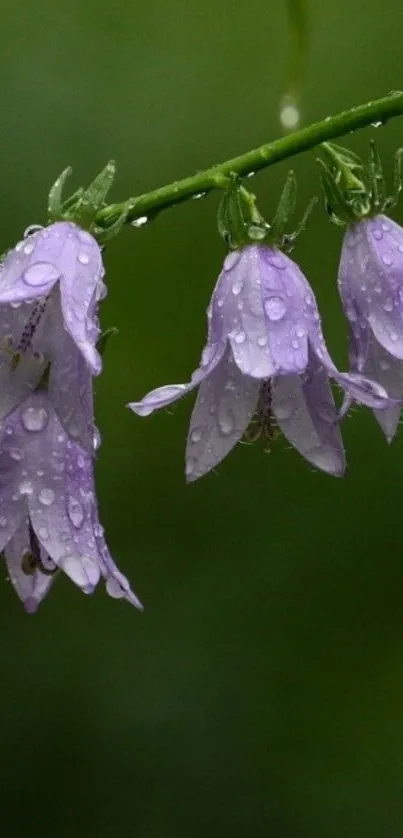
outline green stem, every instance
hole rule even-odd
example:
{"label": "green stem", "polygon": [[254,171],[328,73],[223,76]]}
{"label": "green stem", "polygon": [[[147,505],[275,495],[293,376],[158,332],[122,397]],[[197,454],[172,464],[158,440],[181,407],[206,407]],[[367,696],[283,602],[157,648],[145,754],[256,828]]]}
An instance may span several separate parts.
{"label": "green stem", "polygon": [[[225,188],[228,184],[227,178],[232,172],[242,176],[254,173],[273,164],[313,148],[321,143],[338,137],[374,123],[384,124],[392,117],[403,115],[403,92],[396,91],[380,99],[356,107],[320,121],[284,137],[186,178],[174,182],[129,200],[130,208],[126,218],[127,222],[152,218],[162,210],[191,198],[195,198],[218,188]],[[125,203],[111,205],[103,209],[97,214],[96,223],[101,227],[108,227],[118,220],[125,208]]]}

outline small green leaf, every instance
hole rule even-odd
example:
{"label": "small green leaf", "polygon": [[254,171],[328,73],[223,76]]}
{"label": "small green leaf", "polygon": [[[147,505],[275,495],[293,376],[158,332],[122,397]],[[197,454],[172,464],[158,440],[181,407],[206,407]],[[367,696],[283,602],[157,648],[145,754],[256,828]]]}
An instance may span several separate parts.
{"label": "small green leaf", "polygon": [[56,180],[50,190],[48,200],[48,213],[50,221],[55,221],[63,218],[63,213],[62,194],[64,187],[66,181],[72,172],[72,167],[67,167]]}

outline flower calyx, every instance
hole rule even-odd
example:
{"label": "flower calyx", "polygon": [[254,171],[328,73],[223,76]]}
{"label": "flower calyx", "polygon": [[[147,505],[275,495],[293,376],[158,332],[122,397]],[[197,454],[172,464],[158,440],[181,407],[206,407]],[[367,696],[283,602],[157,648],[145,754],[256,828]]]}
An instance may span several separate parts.
{"label": "flower calyx", "polygon": [[105,199],[113,183],[116,172],[116,165],[114,161],[109,161],[102,171],[98,174],[86,189],[81,187],[63,201],[63,192],[66,182],[72,171],[71,167],[66,168],[57,179],[51,188],[48,200],[48,211],[49,223],[60,221],[72,221],[83,229],[88,230],[97,239],[100,244],[105,244],[118,233],[126,222],[132,204],[130,200],[124,203],[116,219],[115,215],[113,222],[100,226],[96,220],[99,212],[107,207]]}
{"label": "flower calyx", "polygon": [[401,163],[403,155],[403,149],[398,149],[395,155],[394,187],[391,195],[387,195],[382,163],[375,141],[371,140],[369,144],[368,158],[366,162],[348,149],[332,143],[323,143],[321,147],[326,157],[326,162],[318,157],[318,162],[321,167],[321,180],[325,198],[325,206],[331,221],[341,227],[360,219],[381,213],[397,205],[402,186],[401,177]]}
{"label": "flower calyx", "polygon": [[297,183],[295,173],[291,170],[287,176],[275,214],[270,224],[261,215],[256,205],[256,196],[248,191],[242,184],[241,180],[236,174],[232,174],[227,188],[220,203],[218,214],[218,226],[219,232],[225,243],[232,251],[247,245],[265,242],[270,246],[289,252],[293,249],[293,245],[296,239],[305,228],[307,220],[317,199],[313,198],[309,203],[306,211],[301,221],[292,233],[286,232],[290,217],[294,212],[296,203]]}

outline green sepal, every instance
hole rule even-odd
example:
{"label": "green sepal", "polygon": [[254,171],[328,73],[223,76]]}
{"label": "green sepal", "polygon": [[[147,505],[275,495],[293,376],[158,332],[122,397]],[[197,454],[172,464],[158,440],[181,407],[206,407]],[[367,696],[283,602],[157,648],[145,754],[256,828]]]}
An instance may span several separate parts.
{"label": "green sepal", "polygon": [[343,226],[354,218],[351,208],[344,193],[341,189],[333,176],[332,172],[322,159],[317,158],[317,162],[321,168],[320,178],[325,198],[325,207],[331,221],[336,224]]}
{"label": "green sepal", "polygon": [[294,171],[290,170],[287,176],[279,201],[271,226],[270,237],[274,242],[280,242],[283,238],[285,234],[285,230],[290,217],[295,211],[297,192],[297,181]]}
{"label": "green sepal", "polygon": [[52,222],[63,219],[63,208],[62,195],[65,183],[68,178],[72,173],[72,167],[67,167],[56,180],[50,190],[48,200],[48,214],[50,222]]}
{"label": "green sepal", "polygon": [[395,153],[394,164],[394,178],[393,191],[392,195],[386,198],[383,209],[388,209],[396,207],[399,201],[400,195],[402,188],[402,170],[403,148],[399,148]]}
{"label": "green sepal", "polygon": [[367,184],[367,176],[363,162],[357,155],[341,146],[331,143],[323,143],[321,147],[327,159],[327,163],[321,160],[319,162],[322,167],[321,178],[325,196],[326,207],[332,221],[341,225],[351,222],[368,215],[371,209],[371,198],[370,189]]}
{"label": "green sepal", "polygon": [[83,227],[89,229],[94,221],[98,212],[105,206],[105,199],[112,185],[116,172],[116,165],[114,161],[109,161],[105,167],[95,178],[87,189],[83,193],[81,197],[70,212],[71,220]]}
{"label": "green sepal", "polygon": [[258,211],[256,204],[256,196],[248,191],[242,184],[241,179],[235,174],[231,174],[229,184],[223,195],[219,205],[217,218],[218,230],[227,247],[233,250],[251,243],[260,242],[266,238],[270,228]]}
{"label": "green sepal", "polygon": [[102,332],[97,342],[96,346],[97,350],[102,358],[104,354],[109,341],[111,337],[117,335],[119,330],[115,327],[111,327]]}
{"label": "green sepal", "polygon": [[372,138],[369,143],[368,162],[368,180],[370,192],[371,208],[375,211],[382,211],[385,205],[386,195],[384,174],[381,159],[375,142]]}

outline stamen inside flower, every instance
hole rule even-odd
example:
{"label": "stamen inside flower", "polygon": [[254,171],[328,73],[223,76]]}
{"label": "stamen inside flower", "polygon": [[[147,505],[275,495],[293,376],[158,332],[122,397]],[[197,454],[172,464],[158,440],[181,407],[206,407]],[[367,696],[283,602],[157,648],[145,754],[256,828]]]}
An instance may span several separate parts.
{"label": "stamen inside flower", "polygon": [[25,550],[22,555],[21,564],[21,570],[27,575],[33,575],[36,570],[40,570],[44,575],[54,575],[58,569],[57,565],[49,558],[46,560],[42,560],[39,542],[36,536],[31,523],[29,521],[29,532],[30,550]]}
{"label": "stamen inside flower", "polygon": [[248,427],[244,433],[242,440],[251,444],[261,438],[264,443],[263,449],[265,453],[270,453],[272,447],[272,443],[276,440],[280,433],[275,417],[272,411],[272,392],[271,379],[263,381],[260,389],[257,407],[254,415]]}

